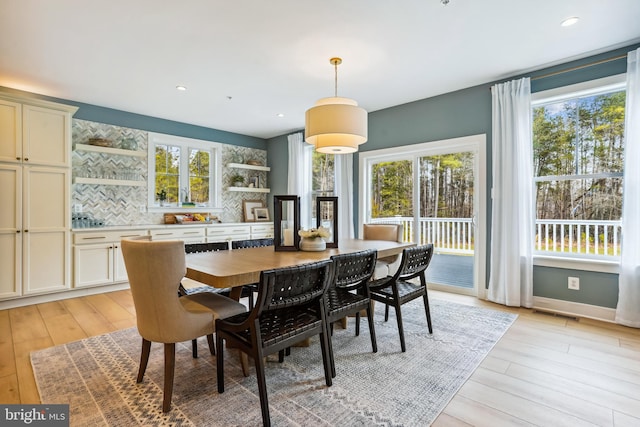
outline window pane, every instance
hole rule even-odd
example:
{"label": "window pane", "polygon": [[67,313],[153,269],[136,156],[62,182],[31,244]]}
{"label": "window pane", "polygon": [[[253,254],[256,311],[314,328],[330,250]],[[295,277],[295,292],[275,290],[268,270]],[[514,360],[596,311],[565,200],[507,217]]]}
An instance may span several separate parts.
{"label": "window pane", "polygon": [[209,152],[196,149],[190,149],[189,154],[189,201],[196,203],[208,203],[209,199],[210,181],[209,182],[210,170],[210,154]]}
{"label": "window pane", "polygon": [[156,145],[156,154],[155,188],[156,200],[159,201],[158,194],[163,191],[166,195],[166,204],[177,204],[179,200],[179,178],[180,148],[176,146],[164,145]]}
{"label": "window pane", "polygon": [[623,152],[625,91],[574,99],[545,105],[533,109],[534,159],[534,176],[611,173],[622,171],[624,158]]}
{"label": "window pane", "polygon": [[375,219],[393,217],[413,217],[413,168],[412,161],[407,160],[401,161],[383,162],[372,165],[371,185],[372,185],[371,191],[372,199],[370,204],[371,208],[371,218]]}
{"label": "window pane", "polygon": [[316,196],[333,196],[334,194],[335,179],[334,160],[334,154],[328,154],[320,153],[313,150],[312,161],[313,162],[312,169],[312,188],[311,213],[313,221],[312,222],[314,227],[316,223]]}

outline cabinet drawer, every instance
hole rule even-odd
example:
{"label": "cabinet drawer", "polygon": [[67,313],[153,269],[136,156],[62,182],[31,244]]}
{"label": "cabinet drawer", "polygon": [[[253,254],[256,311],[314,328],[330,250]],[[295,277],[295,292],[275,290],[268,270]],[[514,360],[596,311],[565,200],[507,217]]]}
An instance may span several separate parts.
{"label": "cabinet drawer", "polygon": [[134,237],[147,235],[147,230],[123,230],[121,231],[99,231],[91,232],[73,233],[73,240],[74,244],[96,244],[106,242],[118,242],[124,238]]}
{"label": "cabinet drawer", "polygon": [[151,230],[152,240],[174,239],[197,239],[205,236],[205,228],[172,228],[170,229],[165,229]]}
{"label": "cabinet drawer", "polygon": [[251,231],[251,226],[247,225],[234,225],[236,226],[215,227],[211,227],[207,228],[207,237],[215,237],[243,235],[250,235]]}
{"label": "cabinet drawer", "polygon": [[274,225],[272,224],[262,224],[260,225],[251,225],[251,231],[252,235],[258,233],[273,233],[274,231]]}

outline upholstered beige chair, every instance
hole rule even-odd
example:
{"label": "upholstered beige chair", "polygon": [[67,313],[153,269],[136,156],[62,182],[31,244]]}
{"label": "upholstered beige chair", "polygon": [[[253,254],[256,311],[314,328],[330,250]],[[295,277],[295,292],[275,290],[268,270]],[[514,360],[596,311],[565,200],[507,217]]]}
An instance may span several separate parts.
{"label": "upholstered beige chair", "polygon": [[178,287],[186,272],[184,243],[180,241],[124,240],[120,242],[136,311],[138,331],[142,337],[142,349],[137,382],[142,382],[150,353],[151,342],[164,343],[164,387],[163,412],[170,411],[175,361],[175,343],[189,341],[202,336],[207,336],[210,350],[214,354],[213,336],[216,319],[224,318],[245,312],[246,308],[241,304],[226,297],[211,293],[201,293],[178,297]]}
{"label": "upholstered beige chair", "polygon": [[[394,224],[364,224],[363,229],[363,240],[381,240],[403,242],[403,229],[402,225]],[[400,254],[394,256],[379,258],[377,260],[373,275],[373,279],[378,279],[393,275],[398,269],[400,262]]]}

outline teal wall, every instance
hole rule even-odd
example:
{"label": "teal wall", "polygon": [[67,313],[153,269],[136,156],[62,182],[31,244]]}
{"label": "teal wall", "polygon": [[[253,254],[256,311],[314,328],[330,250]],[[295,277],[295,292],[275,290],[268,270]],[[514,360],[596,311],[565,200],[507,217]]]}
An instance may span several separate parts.
{"label": "teal wall", "polygon": [[8,88],[4,88],[8,93],[56,102],[79,107],[73,118],[160,133],[241,146],[266,150],[267,146],[266,140],[249,136],[193,125],[118,110],[62,99],[39,95]]}
{"label": "teal wall", "polygon": [[[487,189],[491,189],[491,97],[490,88],[493,84],[526,76],[532,78],[532,93],[626,72],[626,57],[585,68],[548,76],[547,75],[619,56],[637,48],[640,44],[630,46],[579,60],[569,62],[473,87],[418,101],[369,113],[369,137],[367,143],[359,147],[361,152],[453,138],[477,134],[487,134]],[[615,308],[618,294],[617,275],[612,274],[543,267],[534,267],[534,295],[538,296],[611,308]],[[287,184],[286,162],[288,155],[286,135],[268,141],[268,159],[272,168],[270,175],[272,194],[286,194]],[[354,207],[358,212],[358,154],[354,160]],[[580,277],[581,285],[580,291],[567,290],[567,276]],[[490,236],[491,206],[488,200],[487,213],[487,236]],[[487,280],[488,284],[490,252],[487,241]]]}

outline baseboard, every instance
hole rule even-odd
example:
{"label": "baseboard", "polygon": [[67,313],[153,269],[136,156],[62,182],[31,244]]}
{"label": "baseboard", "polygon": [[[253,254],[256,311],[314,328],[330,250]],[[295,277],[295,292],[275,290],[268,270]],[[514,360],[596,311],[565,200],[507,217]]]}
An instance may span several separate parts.
{"label": "baseboard", "polygon": [[591,305],[542,297],[533,297],[533,309],[574,317],[580,317],[598,320],[613,323],[615,320],[615,309]]}
{"label": "baseboard", "polygon": [[117,284],[84,288],[67,290],[59,292],[53,293],[29,296],[24,296],[8,300],[0,301],[0,310],[26,306],[29,305],[49,302],[85,296],[98,294],[120,290],[129,289],[129,282]]}

